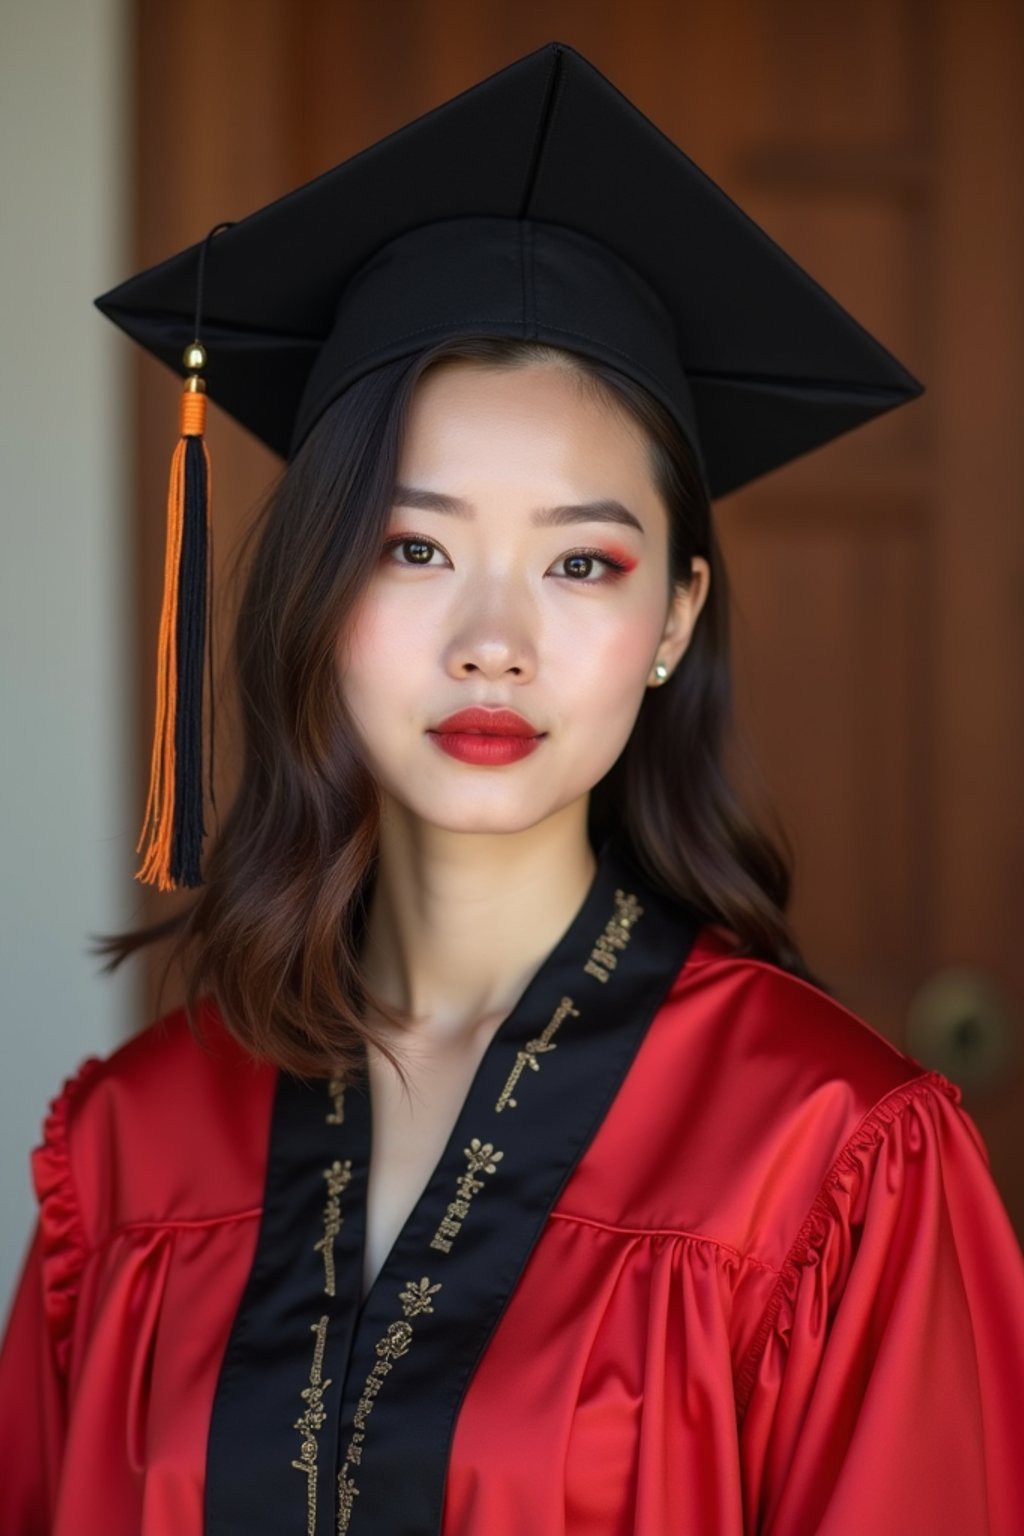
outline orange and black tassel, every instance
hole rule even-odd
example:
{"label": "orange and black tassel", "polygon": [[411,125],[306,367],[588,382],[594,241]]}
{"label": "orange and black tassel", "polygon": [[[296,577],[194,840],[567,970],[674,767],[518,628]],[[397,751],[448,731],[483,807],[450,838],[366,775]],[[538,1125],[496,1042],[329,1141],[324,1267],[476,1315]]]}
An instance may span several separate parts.
{"label": "orange and black tassel", "polygon": [[210,626],[208,595],[211,575],[210,464],[204,433],[207,400],[200,371],[206,364],[206,351],[197,340],[185,350],[184,361],[189,372],[180,406],[180,439],[174,453],[170,472],[164,587],[157,653],[156,714],[149,789],[143,828],[136,851],[146,850],[137,879],[165,890],[201,885],[201,848],[205,831],[202,772],[204,663]]}

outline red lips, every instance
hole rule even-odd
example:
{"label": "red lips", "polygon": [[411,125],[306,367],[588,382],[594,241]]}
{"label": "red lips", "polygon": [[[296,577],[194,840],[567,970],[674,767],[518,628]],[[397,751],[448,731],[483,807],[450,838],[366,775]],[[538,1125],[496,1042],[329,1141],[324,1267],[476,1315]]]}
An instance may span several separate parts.
{"label": "red lips", "polygon": [[546,733],[539,733],[524,717],[509,709],[489,709],[473,707],[458,712],[448,717],[428,733],[432,741],[448,756],[475,767],[499,767],[509,765],[530,755],[538,748]]}
{"label": "red lips", "polygon": [[541,734],[523,717],[513,710],[475,707],[462,710],[444,719],[434,730],[441,734],[478,734],[503,737],[535,737]]}

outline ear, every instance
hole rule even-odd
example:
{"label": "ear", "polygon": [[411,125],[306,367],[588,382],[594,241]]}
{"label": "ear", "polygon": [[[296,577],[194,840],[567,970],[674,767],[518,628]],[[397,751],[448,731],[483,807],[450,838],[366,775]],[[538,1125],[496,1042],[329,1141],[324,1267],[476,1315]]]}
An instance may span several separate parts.
{"label": "ear", "polygon": [[[691,562],[692,575],[688,585],[678,583],[674,584],[664,628],[652,668],[659,663],[671,675],[689,646],[697,620],[707,598],[710,586],[710,568],[707,560],[701,557],[694,557]],[[659,675],[652,681],[661,682],[667,679]]]}

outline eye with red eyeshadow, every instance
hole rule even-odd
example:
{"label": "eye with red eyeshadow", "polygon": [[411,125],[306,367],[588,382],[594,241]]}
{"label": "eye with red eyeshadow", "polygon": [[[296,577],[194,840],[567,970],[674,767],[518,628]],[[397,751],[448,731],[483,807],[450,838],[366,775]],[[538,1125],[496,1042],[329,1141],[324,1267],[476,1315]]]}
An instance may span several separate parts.
{"label": "eye with red eyeshadow", "polygon": [[[613,554],[609,551],[598,549],[577,549],[561,557],[559,563],[566,567],[565,578],[579,584],[593,585],[603,581],[614,580],[626,574],[635,567],[636,561],[623,553]],[[588,579],[595,565],[604,566],[603,572],[592,581]],[[581,572],[580,566],[587,568]]]}

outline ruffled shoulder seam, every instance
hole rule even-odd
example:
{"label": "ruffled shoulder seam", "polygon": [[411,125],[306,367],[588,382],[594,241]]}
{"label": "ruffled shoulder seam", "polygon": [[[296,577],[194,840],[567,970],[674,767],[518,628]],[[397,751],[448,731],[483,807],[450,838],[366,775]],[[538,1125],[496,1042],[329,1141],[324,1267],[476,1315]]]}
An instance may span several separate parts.
{"label": "ruffled shoulder seam", "polygon": [[923,1071],[922,1075],[890,1091],[867,1113],[835,1159],[789,1251],[736,1380],[737,1409],[740,1416],[745,1412],[760,1359],[784,1302],[794,1303],[799,1282],[800,1271],[814,1252],[821,1251],[833,1223],[839,1215],[835,1192],[844,1175],[854,1170],[864,1153],[881,1141],[886,1131],[914,1101],[937,1091],[957,1105],[962,1102],[962,1089],[938,1071]]}
{"label": "ruffled shoulder seam", "polygon": [[89,1246],[74,1185],[69,1142],[69,1120],[73,1102],[104,1062],[96,1056],[84,1059],[74,1075],[66,1079],[61,1091],[51,1102],[42,1128],[42,1142],[31,1151],[32,1178],[38,1202],[45,1314],[59,1369],[67,1371],[79,1284]]}

